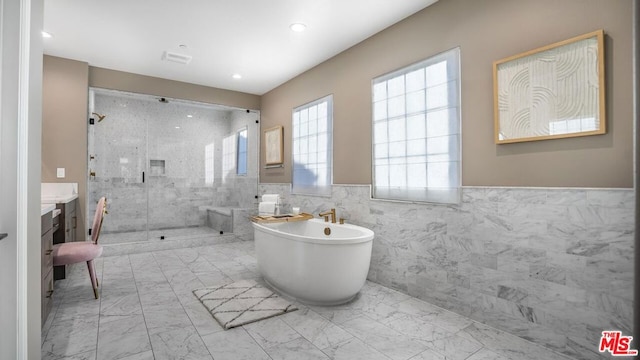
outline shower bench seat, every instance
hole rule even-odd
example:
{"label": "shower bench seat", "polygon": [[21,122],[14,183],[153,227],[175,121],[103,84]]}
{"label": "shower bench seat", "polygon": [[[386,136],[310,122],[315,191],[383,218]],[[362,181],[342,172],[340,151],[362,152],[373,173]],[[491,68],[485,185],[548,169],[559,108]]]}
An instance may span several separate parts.
{"label": "shower bench seat", "polygon": [[232,233],[237,235],[241,235],[247,232],[251,228],[250,221],[250,216],[255,214],[256,210],[254,209],[250,209],[234,207],[206,206],[203,206],[199,208],[202,211],[206,211],[206,226],[216,230],[221,233]]}

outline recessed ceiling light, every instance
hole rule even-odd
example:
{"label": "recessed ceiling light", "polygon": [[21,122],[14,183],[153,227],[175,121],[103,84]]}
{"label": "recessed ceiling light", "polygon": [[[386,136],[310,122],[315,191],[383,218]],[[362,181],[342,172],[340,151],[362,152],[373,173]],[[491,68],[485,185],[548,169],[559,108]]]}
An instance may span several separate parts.
{"label": "recessed ceiling light", "polygon": [[305,24],[301,23],[294,23],[290,25],[290,29],[295,32],[301,32],[305,30],[307,26]]}
{"label": "recessed ceiling light", "polygon": [[186,116],[189,118],[192,118],[194,116],[190,114]]}
{"label": "recessed ceiling light", "polygon": [[232,77],[235,79],[241,79],[242,77],[242,75],[235,73],[237,74],[233,74]]}
{"label": "recessed ceiling light", "polygon": [[180,129],[180,127],[179,126],[175,126],[175,129]]}
{"label": "recessed ceiling light", "polygon": [[41,33],[43,38],[52,38],[52,34],[49,33],[45,31],[42,31]]}

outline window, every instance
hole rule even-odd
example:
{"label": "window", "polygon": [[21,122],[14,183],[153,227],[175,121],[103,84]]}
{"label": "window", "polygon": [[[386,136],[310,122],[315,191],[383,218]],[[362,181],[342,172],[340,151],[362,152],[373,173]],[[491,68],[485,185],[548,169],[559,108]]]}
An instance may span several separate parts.
{"label": "window", "polygon": [[293,159],[292,192],[303,194],[330,195],[332,179],[332,95],[323,98],[297,108],[293,109],[293,138],[292,145]]}
{"label": "window", "polygon": [[458,203],[460,199],[460,104],[459,49],[457,48],[373,80],[373,198],[448,203]]}
{"label": "window", "polygon": [[248,134],[248,130],[245,126],[245,128],[238,131],[237,136],[237,175],[247,175],[247,162],[248,156],[247,154],[248,142],[247,138]]}

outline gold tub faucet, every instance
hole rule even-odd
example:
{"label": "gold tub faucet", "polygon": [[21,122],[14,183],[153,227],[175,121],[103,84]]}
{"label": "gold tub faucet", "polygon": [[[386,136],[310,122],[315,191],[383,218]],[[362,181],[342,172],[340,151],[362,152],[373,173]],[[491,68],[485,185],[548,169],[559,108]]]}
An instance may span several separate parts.
{"label": "gold tub faucet", "polygon": [[325,222],[329,221],[328,220],[328,216],[330,215],[331,217],[331,221],[332,223],[336,223],[336,213],[335,208],[333,208],[329,211],[319,213],[320,218],[321,217],[325,217]]}

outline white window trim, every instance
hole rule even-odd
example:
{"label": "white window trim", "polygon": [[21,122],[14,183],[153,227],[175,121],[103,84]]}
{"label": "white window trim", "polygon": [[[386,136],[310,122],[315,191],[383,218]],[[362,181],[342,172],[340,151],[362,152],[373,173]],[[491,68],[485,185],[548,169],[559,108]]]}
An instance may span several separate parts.
{"label": "white window trim", "polygon": [[[291,155],[291,194],[329,198],[332,196],[333,182],[333,157],[334,153],[333,128],[333,94],[330,94],[323,97],[296,107],[292,110],[291,117],[291,142],[292,146]],[[294,144],[294,123],[293,125],[294,114],[299,111],[324,102],[328,102],[327,113],[328,122],[327,127],[327,133],[331,135],[328,144],[330,147],[330,154],[326,160],[329,162],[328,167],[329,175],[328,177],[329,183],[327,187],[328,191],[326,193],[314,192],[307,192],[300,188],[296,188],[294,183],[295,159],[293,146]]]}
{"label": "white window trim", "polygon": [[[249,142],[248,136],[249,132],[248,131],[248,126],[244,126],[246,127],[241,128],[236,131],[236,175],[239,176],[248,176],[248,161],[249,163],[248,154],[248,147],[249,149],[248,140]],[[239,165],[238,167],[239,161],[240,152],[239,149],[239,143],[238,143],[240,138],[239,134],[244,131],[246,131],[246,140],[245,163],[245,173],[239,173]]]}
{"label": "white window trim", "polygon": [[[461,55],[460,48],[456,47],[442,52],[415,63],[372,79],[371,84],[371,132],[372,136],[371,149],[371,177],[372,181],[370,195],[372,200],[405,203],[423,203],[447,205],[456,205],[461,203],[462,199],[462,127],[461,66]],[[395,77],[401,74],[406,74],[418,69],[424,68],[441,60],[447,58],[451,51],[455,51],[456,60],[458,65],[457,72],[457,80],[458,84],[457,88],[458,138],[458,145],[459,157],[457,162],[458,182],[457,187],[451,188],[444,188],[451,192],[443,197],[438,195],[442,188],[429,191],[429,187],[425,188],[427,192],[426,199],[409,199],[389,197],[380,197],[376,195],[375,174],[376,167],[375,162],[375,116],[374,85],[379,82],[386,81]]]}

